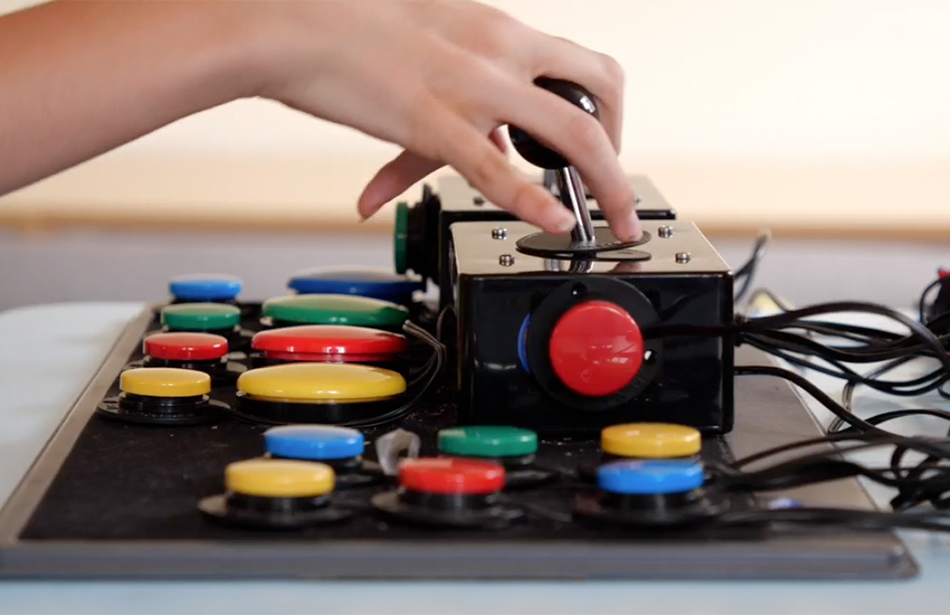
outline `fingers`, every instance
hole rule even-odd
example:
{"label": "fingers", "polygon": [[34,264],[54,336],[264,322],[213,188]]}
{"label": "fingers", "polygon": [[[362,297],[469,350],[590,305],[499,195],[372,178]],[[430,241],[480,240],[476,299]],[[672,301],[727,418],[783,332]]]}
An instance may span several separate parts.
{"label": "fingers", "polygon": [[621,167],[611,140],[597,119],[554,94],[532,85],[511,84],[511,91],[503,93],[497,100],[518,101],[496,110],[505,116],[498,120],[522,128],[540,142],[561,154],[577,168],[596,199],[615,235],[622,240],[632,240],[640,238],[640,224],[636,214],[633,190]]}
{"label": "fingers", "polygon": [[426,158],[410,152],[404,151],[391,161],[382,167],[363,190],[358,202],[358,213],[364,219],[368,218],[374,214],[384,205],[404,192],[417,182],[444,165],[440,162]]}
{"label": "fingers", "polygon": [[503,153],[507,155],[507,143],[505,139],[503,131],[499,128],[495,128],[490,134],[489,137],[493,144]]}
{"label": "fingers", "polygon": [[[358,213],[364,219],[369,218],[387,203],[407,190],[415,183],[442,167],[444,163],[426,158],[408,151],[404,151],[380,169],[363,190],[358,202]],[[507,146],[502,130],[497,128],[489,134],[489,139],[502,154],[507,153]]]}
{"label": "fingers", "polygon": [[596,98],[601,122],[613,145],[616,152],[620,152],[622,137],[624,84],[625,78],[623,69],[612,57],[592,51],[566,39],[541,34],[542,39],[535,47],[537,56],[534,77],[542,76],[574,82],[585,88]]}
{"label": "fingers", "polygon": [[495,144],[462,118],[452,115],[439,122],[441,157],[461,174],[490,201],[522,220],[551,233],[568,234],[575,226],[574,216],[544,188],[532,182],[510,165],[506,157]]}

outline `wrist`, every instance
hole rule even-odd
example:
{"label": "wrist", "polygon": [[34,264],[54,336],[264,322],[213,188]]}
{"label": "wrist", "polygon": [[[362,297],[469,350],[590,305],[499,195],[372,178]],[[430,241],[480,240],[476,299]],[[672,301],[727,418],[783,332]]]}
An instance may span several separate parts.
{"label": "wrist", "polygon": [[235,100],[260,96],[266,86],[271,72],[273,49],[267,30],[260,18],[261,8],[270,2],[217,0],[206,2],[187,0],[182,3],[189,6],[190,22],[196,26],[195,41],[195,57],[200,64],[200,71],[212,97],[218,100],[213,104],[222,104]]}

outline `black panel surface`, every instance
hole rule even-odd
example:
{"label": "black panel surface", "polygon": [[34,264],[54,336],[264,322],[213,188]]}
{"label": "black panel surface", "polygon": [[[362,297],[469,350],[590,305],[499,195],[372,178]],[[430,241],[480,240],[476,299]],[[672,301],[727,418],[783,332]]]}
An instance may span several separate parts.
{"label": "black panel surface", "polygon": [[[210,523],[195,508],[200,498],[222,491],[223,468],[229,463],[262,454],[262,427],[227,420],[211,427],[144,427],[107,422],[93,415],[81,429],[71,450],[56,438],[3,512],[3,519],[15,521],[24,510],[22,531],[11,540],[0,531],[0,577],[139,578],[193,577],[398,579],[771,578],[900,578],[914,574],[917,568],[900,541],[888,533],[850,534],[835,530],[787,530],[776,528],[724,533],[671,532],[622,533],[597,530],[535,514],[528,523],[503,530],[465,531],[410,527],[380,518],[363,509],[352,522],[305,531],[269,532],[239,530]],[[705,459],[724,461],[776,445],[817,435],[820,429],[786,384],[761,377],[737,381],[736,429],[726,437],[707,438],[703,452]],[[869,507],[871,502],[855,480],[847,480],[769,495],[795,497],[805,505]],[[453,423],[455,408],[444,388],[400,426],[423,436],[425,454],[432,454],[436,429]],[[543,442],[539,456],[543,464],[565,468],[597,458],[596,443]],[[510,494],[513,499],[540,510],[567,513],[575,491],[564,486]],[[49,486],[34,508],[30,498],[52,467]],[[359,509],[372,490],[341,495]],[[755,352],[740,352],[739,362],[768,360]],[[219,390],[215,396],[230,401],[231,391]],[[368,442],[386,429],[366,431]],[[81,400],[70,416],[86,413]],[[739,507],[751,503],[743,497],[734,503]]]}

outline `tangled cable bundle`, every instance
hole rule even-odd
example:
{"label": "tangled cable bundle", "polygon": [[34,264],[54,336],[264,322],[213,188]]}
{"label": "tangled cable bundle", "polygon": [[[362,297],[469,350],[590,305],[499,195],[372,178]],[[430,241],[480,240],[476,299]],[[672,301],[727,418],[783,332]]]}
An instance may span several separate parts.
{"label": "tangled cable bundle", "polygon": [[[804,367],[842,380],[844,384],[840,403],[795,371],[775,366],[736,366],[736,376],[779,376],[805,391],[835,415],[826,436],[764,451],[727,465],[714,466],[710,470],[722,488],[754,492],[767,492],[823,482],[858,477],[892,488],[897,492],[890,502],[892,512],[837,509],[788,508],[728,514],[720,523],[772,522],[843,525],[858,529],[888,529],[897,527],[942,531],[950,531],[950,516],[945,512],[950,506],[950,438],[947,433],[929,437],[897,435],[881,426],[908,416],[928,416],[946,420],[950,428],[950,412],[935,408],[910,408],[886,412],[862,420],[852,410],[855,391],[860,385],[891,396],[914,397],[933,392],[950,399],[950,393],[944,388],[950,378],[950,313],[927,315],[927,299],[945,279],[941,278],[930,284],[920,296],[917,319],[891,308],[869,303],[844,301],[791,309],[770,291],[761,288],[750,295],[747,305],[764,296],[780,310],[776,314],[756,317],[738,316],[734,332],[736,344],[752,346],[793,366]],[[887,467],[871,467],[843,458],[846,454],[883,448],[891,452]],[[895,329],[855,325],[836,321],[833,316],[867,314],[885,318],[899,326]],[[763,250],[760,237],[749,263],[739,269],[745,280],[736,302],[745,294]],[[934,364],[925,372],[902,378],[891,376],[897,369],[916,361]],[[783,460],[768,462],[781,454]]]}

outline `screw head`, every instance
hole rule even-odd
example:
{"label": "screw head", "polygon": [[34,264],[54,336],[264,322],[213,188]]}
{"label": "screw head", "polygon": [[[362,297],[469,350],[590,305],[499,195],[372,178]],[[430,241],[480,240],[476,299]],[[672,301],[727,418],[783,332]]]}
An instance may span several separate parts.
{"label": "screw head", "polygon": [[491,233],[492,238],[498,240],[502,240],[506,239],[508,234],[506,229],[501,227],[496,227],[498,228],[493,229]]}
{"label": "screw head", "polygon": [[477,206],[481,206],[485,204],[485,198],[482,196],[478,195],[478,196],[473,197],[473,204]]}
{"label": "screw head", "polygon": [[505,267],[509,267],[513,265],[515,261],[514,256],[510,254],[502,254],[499,258],[499,264]]}
{"label": "screw head", "polygon": [[635,205],[639,205],[641,203],[641,199],[640,195],[635,195],[634,199],[635,203]]}
{"label": "screw head", "polygon": [[691,254],[688,252],[680,252],[675,255],[675,259],[676,263],[683,264],[691,262]]}
{"label": "screw head", "polygon": [[673,234],[673,229],[669,226],[665,225],[658,228],[658,236],[661,238],[670,238]]}

